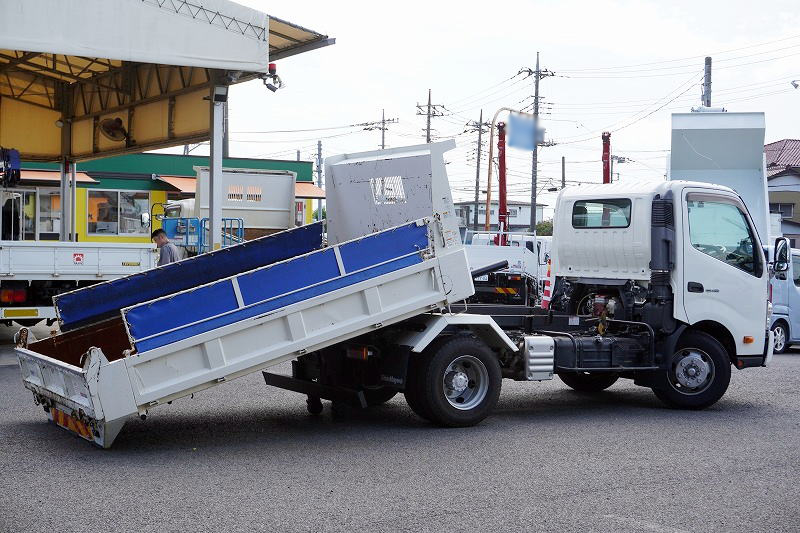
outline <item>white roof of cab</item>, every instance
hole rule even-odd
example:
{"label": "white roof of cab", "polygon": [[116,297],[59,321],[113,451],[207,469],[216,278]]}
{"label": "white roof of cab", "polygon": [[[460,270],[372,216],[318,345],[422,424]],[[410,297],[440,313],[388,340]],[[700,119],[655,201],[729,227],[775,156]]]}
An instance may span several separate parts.
{"label": "white roof of cab", "polygon": [[663,194],[670,189],[675,193],[680,189],[688,186],[735,193],[730,187],[700,182],[673,180],[675,181],[653,181],[623,182],[607,184],[588,184],[567,187],[560,193],[560,197],[574,199],[590,199],[639,196],[644,195]]}

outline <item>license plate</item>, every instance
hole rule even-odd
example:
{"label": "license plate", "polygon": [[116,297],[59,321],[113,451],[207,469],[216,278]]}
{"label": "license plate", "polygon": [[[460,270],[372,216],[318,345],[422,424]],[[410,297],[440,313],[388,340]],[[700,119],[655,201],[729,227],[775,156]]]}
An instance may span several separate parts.
{"label": "license plate", "polygon": [[484,274],[486,275],[484,275],[479,276],[473,279],[476,281],[484,281],[484,282],[488,281],[488,274]]}
{"label": "license plate", "polygon": [[57,425],[74,433],[89,441],[94,441],[94,437],[89,427],[84,423],[56,408],[51,408],[50,411],[52,419]]}

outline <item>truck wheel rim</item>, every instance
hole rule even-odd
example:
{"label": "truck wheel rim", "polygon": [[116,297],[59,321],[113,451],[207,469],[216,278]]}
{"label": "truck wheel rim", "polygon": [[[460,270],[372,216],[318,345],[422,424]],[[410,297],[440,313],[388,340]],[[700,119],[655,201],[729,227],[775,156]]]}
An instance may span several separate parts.
{"label": "truck wheel rim", "polygon": [[774,350],[779,351],[783,350],[786,341],[786,337],[783,326],[776,326],[773,331],[774,333]]}
{"label": "truck wheel rim", "polygon": [[445,397],[450,405],[459,410],[470,410],[479,405],[487,395],[489,379],[488,371],[483,363],[476,357],[469,355],[462,355],[453,360],[446,369],[443,376],[443,390]]}
{"label": "truck wheel rim", "polygon": [[713,381],[715,372],[714,363],[710,356],[705,352],[696,348],[681,349],[676,353],[670,373],[670,382],[673,388],[683,394],[692,395],[701,393],[708,388]]}

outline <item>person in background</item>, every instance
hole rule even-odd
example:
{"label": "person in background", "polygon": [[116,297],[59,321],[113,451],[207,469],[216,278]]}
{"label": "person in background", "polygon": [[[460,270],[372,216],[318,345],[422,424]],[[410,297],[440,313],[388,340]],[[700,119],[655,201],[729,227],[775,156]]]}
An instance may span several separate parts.
{"label": "person in background", "polygon": [[156,244],[160,251],[158,266],[160,266],[175,262],[181,259],[181,255],[177,247],[170,242],[164,230],[159,228],[153,231],[151,235],[151,240]]}

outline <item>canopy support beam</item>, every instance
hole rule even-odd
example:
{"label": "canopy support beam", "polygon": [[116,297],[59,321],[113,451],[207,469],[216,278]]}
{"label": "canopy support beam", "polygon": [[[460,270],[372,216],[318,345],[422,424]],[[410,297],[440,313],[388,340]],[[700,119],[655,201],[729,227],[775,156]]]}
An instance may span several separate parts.
{"label": "canopy support beam", "polygon": [[215,101],[215,95],[222,89],[227,99],[227,86],[212,86],[210,94],[210,147],[209,170],[209,241],[211,251],[221,248],[222,242],[222,205],[223,193],[222,186],[224,115],[224,101]]}

